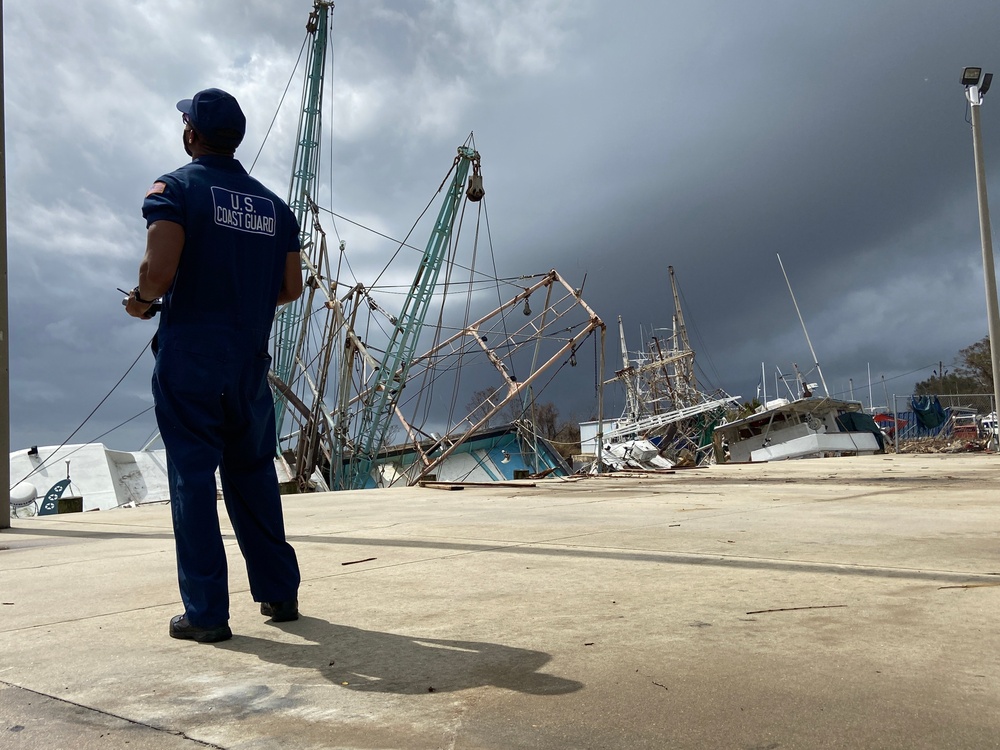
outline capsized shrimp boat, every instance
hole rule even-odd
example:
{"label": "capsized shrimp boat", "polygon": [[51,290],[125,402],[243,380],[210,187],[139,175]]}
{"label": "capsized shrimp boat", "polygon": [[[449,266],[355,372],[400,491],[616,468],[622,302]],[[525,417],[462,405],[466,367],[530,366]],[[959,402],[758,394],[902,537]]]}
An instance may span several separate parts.
{"label": "capsized shrimp boat", "polygon": [[810,396],[794,400],[778,399],[769,402],[759,411],[749,416],[714,427],[713,442],[717,462],[761,462],[787,459],[852,455],[868,455],[885,450],[882,433],[861,402]]}

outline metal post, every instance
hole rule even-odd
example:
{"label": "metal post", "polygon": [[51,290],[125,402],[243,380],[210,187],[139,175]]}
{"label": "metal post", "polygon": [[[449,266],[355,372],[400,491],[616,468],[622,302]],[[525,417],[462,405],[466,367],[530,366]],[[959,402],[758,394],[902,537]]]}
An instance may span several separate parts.
{"label": "metal post", "polygon": [[8,502],[0,502],[0,529],[10,528],[10,464],[9,460],[10,448],[10,425],[8,319],[7,242],[5,147],[3,65],[3,6],[0,0],[0,483],[8,488]]}
{"label": "metal post", "polygon": [[893,399],[893,414],[894,436],[894,445],[896,454],[900,454],[900,428],[897,395],[893,394],[892,401]]}
{"label": "metal post", "polygon": [[598,424],[596,460],[596,473],[602,473],[602,466],[604,446],[604,426],[603,397],[605,360],[606,326],[601,322],[600,331],[600,340],[598,386]]}
{"label": "metal post", "polygon": [[[994,264],[990,221],[980,122],[980,109],[982,98],[978,84],[966,87],[966,94],[970,103],[976,173],[976,177],[984,273],[994,390],[994,403],[1000,404],[1000,309],[998,305],[997,288]],[[998,438],[996,432],[993,437],[993,449],[998,450]]]}

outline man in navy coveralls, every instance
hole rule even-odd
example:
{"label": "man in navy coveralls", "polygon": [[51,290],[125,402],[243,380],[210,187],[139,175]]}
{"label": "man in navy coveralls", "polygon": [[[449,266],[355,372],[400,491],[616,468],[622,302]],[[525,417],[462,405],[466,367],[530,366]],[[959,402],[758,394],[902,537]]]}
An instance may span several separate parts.
{"label": "man in navy coveralls", "polygon": [[272,397],[267,378],[270,362],[268,343],[276,306],[298,299],[302,289],[297,219],[281,199],[248,174],[233,154],[244,136],[246,119],[235,98],[220,89],[208,89],[176,104],[184,122],[183,141],[192,162],[158,179],[148,191],[142,208],[147,224],[146,252],[139,269],[139,283],[126,301],[126,313],[146,320],[156,315],[152,303],[162,297],[152,384],[157,422],[166,451],[180,592],[185,611],[170,620],[170,637],[213,643],[230,638],[227,560],[219,524],[215,472],[219,471],[226,508],[246,563],[251,593],[264,615],[275,621],[297,620],[300,574],[294,550],[286,540],[275,468],[276,434]]}

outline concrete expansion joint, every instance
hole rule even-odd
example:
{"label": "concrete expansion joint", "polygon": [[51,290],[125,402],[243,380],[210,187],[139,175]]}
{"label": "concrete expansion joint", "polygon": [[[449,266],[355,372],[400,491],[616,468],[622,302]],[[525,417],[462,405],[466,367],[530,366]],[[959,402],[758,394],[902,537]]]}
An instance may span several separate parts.
{"label": "concrete expansion joint", "polygon": [[197,739],[177,730],[173,730],[136,720],[94,707],[85,705],[59,696],[41,692],[0,679],[0,685],[16,690],[20,690],[67,705],[71,706],[109,718],[125,722],[131,725],[179,737],[207,748],[214,750],[228,750],[227,748]]}

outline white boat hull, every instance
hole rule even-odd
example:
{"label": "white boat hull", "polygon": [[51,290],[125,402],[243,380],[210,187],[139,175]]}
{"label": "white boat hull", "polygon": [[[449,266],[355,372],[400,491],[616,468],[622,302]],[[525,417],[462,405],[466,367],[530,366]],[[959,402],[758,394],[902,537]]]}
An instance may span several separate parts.
{"label": "white boat hull", "polygon": [[820,434],[815,433],[759,448],[750,452],[750,461],[759,462],[812,457],[821,457],[831,454],[841,455],[847,453],[862,455],[870,455],[879,451],[879,446],[875,436],[869,433],[846,432]]}

